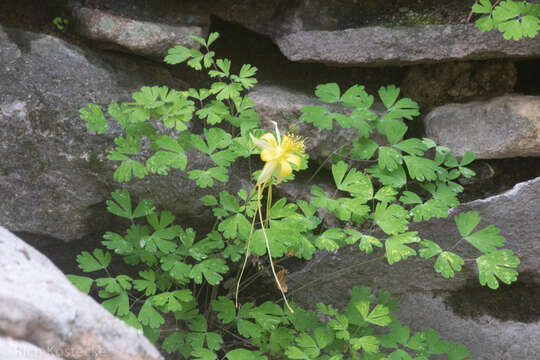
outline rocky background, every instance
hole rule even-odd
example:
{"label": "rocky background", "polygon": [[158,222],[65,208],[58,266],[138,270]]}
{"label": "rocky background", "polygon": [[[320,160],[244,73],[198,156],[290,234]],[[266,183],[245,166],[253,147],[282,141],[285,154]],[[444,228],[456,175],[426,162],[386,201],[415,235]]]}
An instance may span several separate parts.
{"label": "rocky background", "polygon": [[[165,85],[178,89],[202,86],[206,78],[184,66],[167,67],[161,60],[168,48],[176,44],[195,46],[188,34],[206,36],[210,30],[222,34],[213,51],[232,60],[234,67],[246,63],[257,66],[259,83],[250,93],[265,125],[273,119],[309,138],[310,168],[314,170],[350,135],[342,130],[325,137],[298,120],[301,107],[317,103],[312,90],[319,83],[338,82],[342,89],[360,83],[373,93],[382,85],[394,84],[421,105],[422,116],[410,126],[412,136],[428,136],[452,149],[458,157],[468,149],[477,153],[476,177],[464,183],[463,204],[453,212],[476,210],[484,217],[483,222],[496,224],[521,260],[519,281],[496,292],[480,287],[474,267],[469,265],[453,281],[440,278],[427,260],[408,260],[389,267],[384,261],[363,264],[367,259],[355,248],[346,248],[336,253],[320,253],[309,263],[299,264],[288,280],[292,300],[310,307],[321,301],[343,304],[350,286],[361,285],[391,289],[401,304],[401,320],[416,330],[430,326],[439,330],[446,339],[465,344],[477,359],[536,359],[540,351],[540,127],[540,38],[507,41],[497,32],[482,34],[467,20],[472,3],[468,0],[360,0],[246,0],[184,1],[162,0],[56,0],[52,1],[4,0],[0,4],[0,225],[19,236],[0,229],[0,350],[7,349],[7,359],[31,358],[70,359],[158,359],[161,355],[139,334],[114,319],[89,298],[77,292],[48,259],[18,238],[34,246],[66,273],[76,272],[75,254],[98,246],[102,232],[120,225],[106,213],[104,203],[118,186],[113,180],[114,165],[104,159],[115,135],[95,136],[86,130],[77,110],[91,102],[101,105],[128,100],[131,93],[144,85]],[[203,193],[182,173],[167,177],[148,177],[127,186],[137,198],[151,198],[159,205],[174,212],[186,224],[204,229],[209,219],[199,199]],[[457,241],[453,219],[418,225],[421,236],[443,243]],[[281,193],[295,198],[305,187],[284,186]],[[61,31],[51,21],[58,16],[70,21]],[[234,178],[228,187],[235,190],[247,184],[239,177]],[[314,181],[323,185],[329,179],[324,168]],[[195,167],[203,160],[191,156]]]}

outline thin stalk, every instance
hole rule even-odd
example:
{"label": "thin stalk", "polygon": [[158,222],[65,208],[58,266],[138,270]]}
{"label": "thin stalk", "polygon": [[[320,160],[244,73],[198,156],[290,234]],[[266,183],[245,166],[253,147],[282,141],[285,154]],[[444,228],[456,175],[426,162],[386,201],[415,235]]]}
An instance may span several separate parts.
{"label": "thin stalk", "polygon": [[[294,313],[294,311],[290,306],[287,300],[283,289],[282,288],[281,284],[278,279],[274,266],[270,249],[269,245],[269,241],[266,232],[265,228],[263,225],[262,229],[265,240],[267,250],[272,272],[278,286],[278,287],[282,294],[283,299],[287,307],[291,313]],[[261,207],[259,205],[258,210],[261,223],[264,223]]]}
{"label": "thin stalk", "polygon": [[[249,257],[250,251],[250,246],[252,238],[254,232],[254,228],[257,212],[255,210],[252,220],[251,225],[250,232],[247,243],[246,248],[244,261],[239,275],[236,287],[235,300],[235,305],[238,309],[238,301],[239,289],[242,277]],[[265,183],[260,186],[257,187],[257,208],[260,208],[262,191],[266,185]],[[253,188],[248,197],[246,204],[247,208],[247,202],[251,199],[252,195]]]}

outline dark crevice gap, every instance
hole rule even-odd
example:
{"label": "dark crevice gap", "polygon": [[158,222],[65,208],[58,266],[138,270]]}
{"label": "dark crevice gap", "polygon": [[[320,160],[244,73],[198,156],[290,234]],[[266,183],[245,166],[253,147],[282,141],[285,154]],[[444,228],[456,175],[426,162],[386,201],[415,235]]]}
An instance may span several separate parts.
{"label": "dark crevice gap", "polygon": [[517,93],[528,95],[540,95],[540,59],[534,59],[530,60],[526,60],[514,62],[518,73],[517,82],[513,90]]}
{"label": "dark crevice gap", "polygon": [[510,285],[501,284],[500,288],[495,291],[485,286],[481,286],[476,280],[472,280],[462,288],[453,292],[448,296],[444,300],[445,305],[455,313],[461,317],[474,319],[486,315],[502,321],[515,321],[523,323],[532,323],[540,321],[540,285],[532,280],[539,278],[537,273],[520,273],[518,281]]}
{"label": "dark crevice gap", "polygon": [[521,158],[496,159],[482,160],[478,160],[467,166],[476,172],[476,176],[472,178],[459,180],[466,189],[459,197],[462,203],[485,198],[500,194],[509,190],[519,183],[534,179],[540,176],[540,166],[538,166],[540,159],[532,157],[525,157]]}
{"label": "dark crevice gap", "polygon": [[399,85],[407,68],[397,67],[373,68],[350,68],[332,67],[322,64],[293,62],[287,59],[269,37],[251,31],[238,24],[225,21],[213,16],[211,20],[210,32],[220,32],[220,37],[212,46],[217,58],[227,58],[231,60],[233,71],[238,71],[242,64],[250,64],[258,67],[257,78],[261,84],[275,84],[312,94],[318,84],[333,82],[338,83],[343,90],[356,84],[365,85],[368,92],[374,95],[381,85],[395,84]]}

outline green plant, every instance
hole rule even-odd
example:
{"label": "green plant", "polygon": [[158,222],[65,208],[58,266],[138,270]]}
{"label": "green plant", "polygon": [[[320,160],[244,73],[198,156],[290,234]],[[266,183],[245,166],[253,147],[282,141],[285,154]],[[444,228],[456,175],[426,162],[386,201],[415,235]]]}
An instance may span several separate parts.
{"label": "green plant", "polygon": [[[373,111],[374,97],[366,92],[363,86],[356,85],[343,92],[336,83],[318,85],[314,93],[322,103],[339,103],[344,110],[336,113],[324,106],[309,106],[302,109],[301,119],[326,132],[336,125],[354,130],[357,135],[336,154],[331,171],[336,188],[332,196],[317,186],[311,186],[311,201],[271,198],[271,184],[294,180],[293,170],[307,169],[307,159],[300,140],[294,136],[267,133],[261,129],[253,101],[242,93],[256,84],[256,67],[244,64],[235,74],[228,59],[217,59],[209,47],[219,36],[213,32],[207,40],[194,36],[206,52],[179,46],[170,49],[165,61],[170,64],[186,63],[195,70],[205,69],[213,81],[209,88],[179,91],[161,87],[144,87],[133,95],[133,102],[108,105],[107,113],[122,130],[107,158],[119,164],[114,174],[116,181],[125,182],[151,174],[167,175],[172,171],[184,171],[201,189],[211,188],[217,182],[228,182],[231,163],[261,153],[265,168],[250,175],[257,184],[233,194],[225,190],[200,198],[216,218],[215,226],[202,234],[174,223],[175,216],[167,210],[158,210],[150,200],[134,201],[126,189],[116,190],[107,204],[108,211],[131,222],[125,234],[107,232],[102,243],[106,249],[80,253],[76,260],[84,272],[102,272],[105,276],[94,279],[84,276],[69,275],[70,280],[86,294],[94,287],[105,308],[134,327],[141,329],[150,340],[160,343],[163,350],[194,359],[226,358],[230,360],[278,358],[335,360],[344,359],[413,359],[427,359],[433,354],[448,354],[448,359],[461,360],[469,355],[464,347],[440,340],[436,330],[426,330],[413,334],[396,319],[396,303],[382,289],[376,297],[367,287],[352,288],[350,302],[342,312],[329,305],[319,304],[318,314],[293,304],[284,307],[272,302],[235,304],[230,298],[235,291],[235,276],[231,270],[251,254],[259,256],[258,266],[272,269],[280,290],[286,293],[285,268],[276,275],[272,260],[292,256],[309,260],[316,250],[334,251],[345,245],[356,245],[368,255],[382,247],[389,265],[416,255],[426,259],[434,259],[434,270],[449,279],[465,265],[464,259],[450,248],[445,249],[408,228],[410,223],[448,217],[448,211],[459,204],[457,195],[464,188],[455,181],[460,176],[470,177],[475,173],[467,167],[475,158],[470,151],[459,161],[445,148],[428,139],[404,138],[408,126],[403,122],[419,115],[417,103],[407,98],[399,99],[399,89],[394,86],[381,87],[378,94],[386,109],[380,116]],[[481,218],[476,212],[467,212],[454,217],[458,232],[475,253],[480,283],[496,290],[500,281],[508,284],[516,280],[519,261],[510,250],[499,249],[506,242],[494,225],[475,231]],[[79,111],[89,130],[102,134],[108,130],[108,121],[100,106],[91,104]],[[110,270],[112,251],[134,268],[134,275],[113,275]],[[188,162],[186,151],[199,151],[213,164],[198,170]],[[317,214],[322,209],[341,223],[340,227],[329,227]],[[365,169],[352,168],[344,159],[363,160],[371,165]],[[195,116],[204,126],[199,133],[193,132],[190,123]],[[386,136],[386,143],[380,144],[370,138],[376,131]],[[223,338],[240,340],[233,350]],[[248,276],[247,284],[266,272],[260,271]],[[266,207],[262,207],[262,192],[267,187]],[[240,286],[240,296],[247,290]]]}
{"label": "green plant", "polygon": [[483,32],[489,31],[493,29],[496,29],[503,33],[505,39],[511,39],[518,40],[524,37],[534,38],[540,29],[540,4],[536,4],[523,1],[516,1],[508,0],[502,1],[498,0],[493,4],[488,0],[476,0],[471,12],[482,15],[475,23],[478,28]]}
{"label": "green plant", "polygon": [[63,31],[68,24],[69,24],[69,20],[61,17],[55,17],[52,22],[56,26],[58,30]]}

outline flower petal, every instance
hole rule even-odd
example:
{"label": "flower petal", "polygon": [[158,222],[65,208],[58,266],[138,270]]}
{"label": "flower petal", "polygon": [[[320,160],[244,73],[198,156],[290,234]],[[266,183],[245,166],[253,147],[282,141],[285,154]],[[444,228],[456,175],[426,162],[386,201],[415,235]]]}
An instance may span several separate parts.
{"label": "flower petal", "polygon": [[269,143],[271,147],[277,148],[278,146],[276,139],[273,134],[269,133],[265,133],[260,139],[264,140]]}
{"label": "flower petal", "polygon": [[261,184],[265,183],[269,180],[270,180],[277,166],[277,162],[274,161],[270,161],[265,164],[257,180],[257,184]]}
{"label": "flower petal", "polygon": [[250,135],[251,139],[254,144],[262,150],[265,149],[273,147],[266,141],[261,138],[261,139],[254,137],[251,133]]}
{"label": "flower petal", "polygon": [[270,147],[271,148],[264,149],[261,153],[261,160],[265,162],[275,160],[280,156],[279,151],[279,149],[277,149]]}
{"label": "flower petal", "polygon": [[280,168],[280,177],[283,178],[284,178],[291,175],[292,173],[292,168],[288,161],[287,160],[283,160],[279,162]]}
{"label": "flower petal", "polygon": [[301,168],[300,167],[301,162],[301,158],[299,156],[292,154],[287,154],[286,157],[286,159],[288,162],[293,164],[296,165],[297,169]]}

